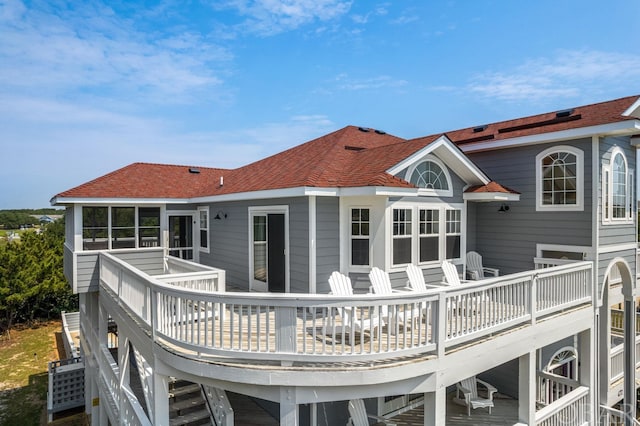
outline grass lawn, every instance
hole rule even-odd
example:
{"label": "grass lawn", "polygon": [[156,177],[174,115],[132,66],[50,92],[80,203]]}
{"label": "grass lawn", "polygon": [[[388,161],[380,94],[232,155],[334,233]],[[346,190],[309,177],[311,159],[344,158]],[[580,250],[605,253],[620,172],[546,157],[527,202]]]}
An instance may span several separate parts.
{"label": "grass lawn", "polygon": [[13,329],[9,337],[5,334],[0,337],[0,426],[17,425],[23,426],[38,425],[46,423],[46,398],[48,383],[47,362],[58,359],[58,350],[56,340],[56,333],[61,333],[61,321],[52,321],[47,323],[41,323],[33,327],[24,327]]}

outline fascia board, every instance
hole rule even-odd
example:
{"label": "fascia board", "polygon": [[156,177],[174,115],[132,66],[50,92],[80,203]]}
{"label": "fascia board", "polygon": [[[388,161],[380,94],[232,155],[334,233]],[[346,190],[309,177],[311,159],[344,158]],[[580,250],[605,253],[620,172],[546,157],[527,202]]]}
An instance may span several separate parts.
{"label": "fascia board", "polygon": [[470,201],[520,201],[520,194],[503,193],[495,192],[485,192],[483,193],[467,193],[463,194],[463,200]]}
{"label": "fascia board", "polygon": [[50,200],[51,205],[69,205],[73,204],[94,205],[133,205],[131,204],[139,205],[143,204],[147,205],[178,204],[189,204],[189,199],[165,198],[91,198],[69,197],[55,197]]}
{"label": "fascia board", "polygon": [[478,184],[476,183],[486,184],[490,182],[489,178],[470,160],[452,143],[446,135],[442,135],[435,140],[394,166],[387,170],[388,174],[395,175],[415,162],[420,159],[431,153],[435,153],[447,166],[451,167],[455,173],[471,184]]}
{"label": "fascia board", "polygon": [[632,134],[640,131],[640,121],[634,119],[626,121],[566,130],[556,132],[546,133],[488,142],[483,142],[460,146],[461,150],[466,153],[499,149],[510,147],[529,145],[590,137],[594,135],[621,134]]}
{"label": "fascia board", "polygon": [[638,118],[640,118],[640,96],[629,108],[622,113],[623,116],[632,116]]}

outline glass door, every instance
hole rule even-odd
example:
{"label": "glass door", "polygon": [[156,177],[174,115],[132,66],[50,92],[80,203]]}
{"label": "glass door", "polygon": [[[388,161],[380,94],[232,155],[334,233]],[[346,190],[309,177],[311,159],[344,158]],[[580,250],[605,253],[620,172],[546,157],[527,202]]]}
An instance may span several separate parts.
{"label": "glass door", "polygon": [[193,225],[194,219],[193,215],[169,215],[169,255],[187,260],[194,260],[193,233]]}

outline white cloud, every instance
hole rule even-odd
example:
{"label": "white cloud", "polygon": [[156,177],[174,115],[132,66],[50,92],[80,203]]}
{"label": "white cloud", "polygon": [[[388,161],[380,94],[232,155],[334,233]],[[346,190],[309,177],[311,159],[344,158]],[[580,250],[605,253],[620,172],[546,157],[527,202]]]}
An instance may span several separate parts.
{"label": "white cloud", "polygon": [[618,81],[622,80],[628,82],[630,78],[640,78],[640,56],[609,52],[583,50],[575,51],[566,51],[558,51],[552,58],[539,58],[528,61],[510,71],[489,72],[476,76],[467,88],[472,92],[487,97],[510,101],[525,100],[536,100],[563,97],[576,97],[582,94],[584,90],[605,89],[617,89]]}
{"label": "white cloud", "polygon": [[21,91],[59,93],[83,92],[88,89],[109,92],[127,93],[134,99],[141,97],[159,99],[169,102],[187,102],[192,91],[211,90],[220,85],[222,79],[211,71],[211,65],[227,62],[232,57],[226,50],[205,40],[198,34],[182,31],[176,33],[140,32],[133,26],[133,21],[121,18],[108,7],[98,3],[78,3],[77,8],[60,7],[54,12],[39,4],[26,6],[17,0],[0,5],[0,63],[0,84],[5,91]]}
{"label": "white cloud", "polygon": [[318,21],[328,21],[343,16],[350,10],[352,2],[340,0],[232,0],[213,6],[219,9],[234,9],[246,20],[237,26],[238,31],[254,33],[265,36],[269,36],[296,29],[307,24]]}

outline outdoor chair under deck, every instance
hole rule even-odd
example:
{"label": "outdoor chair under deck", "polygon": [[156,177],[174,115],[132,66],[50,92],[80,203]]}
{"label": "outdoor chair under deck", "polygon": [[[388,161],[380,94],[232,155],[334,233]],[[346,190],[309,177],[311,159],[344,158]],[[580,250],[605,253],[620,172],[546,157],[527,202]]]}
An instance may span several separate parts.
{"label": "outdoor chair under deck", "polygon": [[[489,414],[491,414],[491,408],[494,407],[493,398],[493,394],[498,391],[494,386],[473,376],[464,380],[456,384],[456,396],[454,400],[456,403],[467,406],[467,412],[469,417],[471,414],[471,409],[487,407],[489,410]],[[480,396],[478,393],[478,385],[481,385],[486,388],[486,397]],[[464,398],[460,398],[460,394],[462,392]]]}
{"label": "outdoor chair under deck", "polygon": [[367,413],[365,407],[364,401],[360,399],[349,400],[348,407],[350,418],[346,426],[369,426],[369,422],[368,418],[371,418],[375,420],[379,423],[391,426],[396,426],[396,423],[391,422],[389,419],[375,415]]}
{"label": "outdoor chair under deck", "polygon": [[[384,320],[377,315],[377,309],[373,309],[368,318],[365,318],[359,315],[359,310],[355,307],[346,306],[337,309],[342,319],[342,328],[348,336],[348,341],[351,345],[353,341],[353,334],[357,333],[362,334],[366,332],[373,333],[378,327],[385,325]],[[331,290],[331,294],[338,296],[353,296],[353,290],[351,282],[349,277],[335,270],[329,278],[329,283]]]}
{"label": "outdoor chair under deck", "polygon": [[470,279],[475,280],[480,280],[484,279],[490,275],[491,276],[495,277],[499,276],[499,270],[494,268],[484,267],[483,265],[482,256],[478,253],[474,251],[471,251],[466,254],[466,263],[467,273]]}
{"label": "outdoor chair under deck", "polygon": [[[401,324],[405,327],[410,327],[416,325],[420,320],[420,310],[416,308],[408,308],[404,310],[400,310],[399,306],[393,306],[389,313],[389,307],[383,307],[383,316],[387,321],[392,330],[395,330],[396,324]],[[381,295],[389,295],[395,293],[402,293],[402,291],[393,288],[388,273],[376,267],[373,267],[369,274],[370,279],[374,293]]]}

